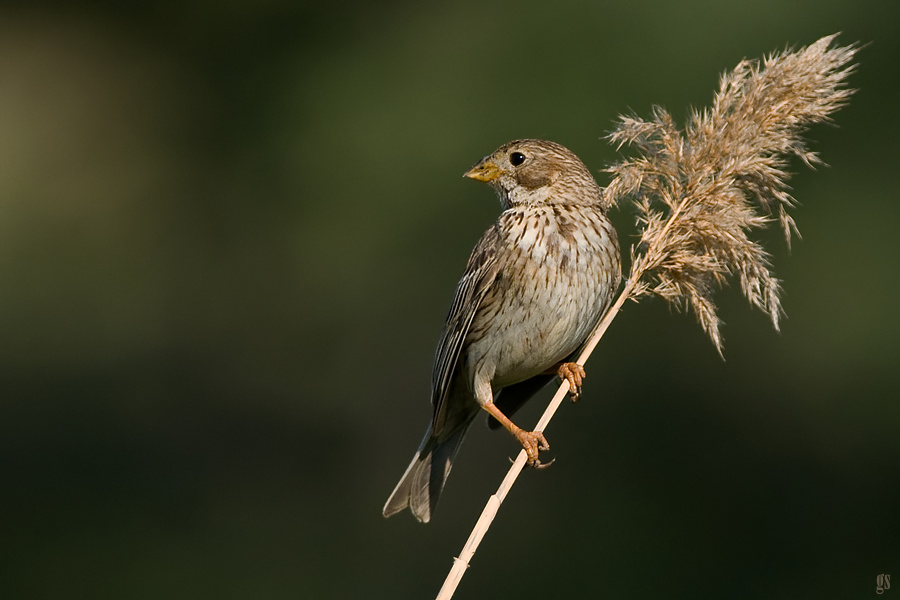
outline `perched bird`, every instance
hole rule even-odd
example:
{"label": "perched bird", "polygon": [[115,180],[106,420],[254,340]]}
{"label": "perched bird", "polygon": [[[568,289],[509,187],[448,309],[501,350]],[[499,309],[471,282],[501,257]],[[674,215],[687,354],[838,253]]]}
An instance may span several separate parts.
{"label": "perched bird", "polygon": [[492,426],[503,425],[525,448],[530,466],[540,466],[539,451],[550,448],[543,433],[523,431],[508,416],[556,375],[568,382],[573,401],[580,392],[584,370],[572,361],[613,299],[621,278],[620,253],[616,233],[606,214],[601,188],[581,161],[570,150],[550,141],[527,139],[509,142],[477,163],[465,176],[492,185],[504,210],[474,248],[458,286],[436,352],[432,378],[433,419],[414,458],[382,510],[386,518],[408,507],[418,520],[428,523],[465,434],[480,411],[488,413]]}

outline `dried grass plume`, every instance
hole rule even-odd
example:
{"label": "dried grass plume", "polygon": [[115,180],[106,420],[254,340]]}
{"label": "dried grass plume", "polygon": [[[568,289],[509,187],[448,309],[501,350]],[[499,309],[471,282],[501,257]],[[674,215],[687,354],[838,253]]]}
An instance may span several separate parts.
{"label": "dried grass plume", "polygon": [[777,215],[789,246],[791,231],[798,232],[788,210],[795,205],[786,185],[788,158],[795,155],[810,167],[822,163],[816,153],[808,150],[801,135],[810,124],[829,120],[829,115],[845,104],[853,91],[842,87],[855,66],[849,64],[858,48],[854,46],[830,48],[836,34],[822,38],[807,48],[773,54],[762,61],[744,60],[722,77],[711,108],[693,113],[683,131],[677,128],[671,116],[661,107],[654,108],[651,121],[634,116],[622,116],[609,139],[620,147],[627,144],[637,148],[639,155],[607,169],[615,176],[605,192],[609,205],[629,197],[637,204],[641,243],[632,248],[631,299],[654,293],[681,309],[689,305],[720,353],[722,344],[713,292],[731,276],[737,276],[748,302],[769,314],[777,330],[781,313],[779,281],[773,275],[768,254],[749,234],[765,226]]}

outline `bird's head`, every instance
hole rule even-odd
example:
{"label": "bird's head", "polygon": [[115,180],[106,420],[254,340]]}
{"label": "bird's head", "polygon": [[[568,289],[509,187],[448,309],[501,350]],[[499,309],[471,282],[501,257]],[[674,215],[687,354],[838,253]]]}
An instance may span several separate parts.
{"label": "bird's head", "polygon": [[533,206],[559,204],[569,204],[592,205],[601,203],[601,190],[589,171],[573,152],[554,142],[531,139],[525,139],[509,142],[481,160],[463,176],[489,183],[496,190],[504,209],[517,206]]}

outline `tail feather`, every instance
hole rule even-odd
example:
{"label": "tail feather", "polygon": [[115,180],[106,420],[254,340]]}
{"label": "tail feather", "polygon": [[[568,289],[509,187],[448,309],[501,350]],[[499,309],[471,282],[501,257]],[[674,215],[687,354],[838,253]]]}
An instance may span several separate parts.
{"label": "tail feather", "polygon": [[461,444],[472,422],[471,418],[463,424],[455,429],[449,437],[440,441],[434,436],[430,427],[413,459],[383,508],[383,516],[388,517],[409,507],[415,518],[424,523],[429,522]]}

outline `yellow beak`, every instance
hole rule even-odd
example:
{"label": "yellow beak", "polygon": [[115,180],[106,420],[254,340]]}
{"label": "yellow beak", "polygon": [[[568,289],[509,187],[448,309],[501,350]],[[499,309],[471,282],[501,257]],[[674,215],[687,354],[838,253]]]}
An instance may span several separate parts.
{"label": "yellow beak", "polygon": [[500,177],[504,172],[491,161],[486,159],[481,161],[463,175],[465,177],[485,182],[491,182]]}

